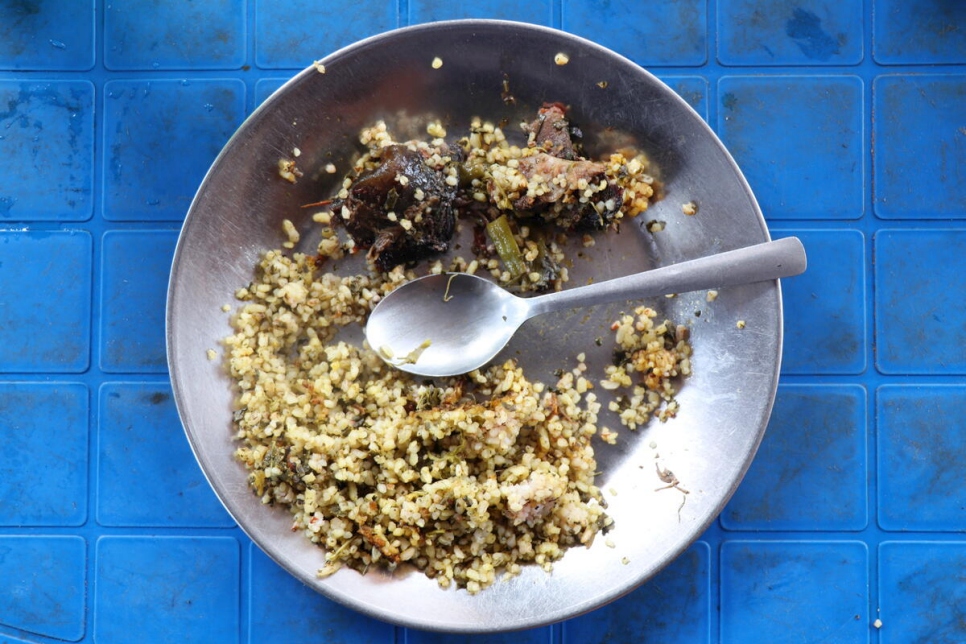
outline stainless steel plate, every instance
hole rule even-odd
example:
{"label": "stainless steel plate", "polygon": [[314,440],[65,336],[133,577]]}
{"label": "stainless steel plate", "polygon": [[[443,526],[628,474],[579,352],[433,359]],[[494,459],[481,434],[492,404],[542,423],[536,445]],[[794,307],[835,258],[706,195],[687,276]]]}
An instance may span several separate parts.
{"label": "stainless steel plate", "polygon": [[[546,101],[564,102],[583,131],[590,153],[631,143],[646,151],[660,170],[666,196],[649,211],[584,251],[571,272],[573,283],[602,279],[767,240],[768,232],[752,193],[729,154],[700,117],[663,83],[631,62],[591,42],[545,28],[497,21],[459,21],[411,27],[363,41],[324,58],[325,74],[310,66],[278,91],[249,118],[223,149],[201,186],[184,223],[171,274],[167,314],[168,361],[176,402],[194,453],[220,500],[253,541],[292,574],[327,596],[380,619],[418,628],[460,631],[500,631],[551,623],[593,609],[637,587],[686,549],[719,514],[748,467],[763,434],[776,391],[782,340],[781,298],[778,282],[726,289],[710,304],[701,292],[647,303],[692,328],[694,375],[683,385],[678,418],[633,432],[622,430],[616,446],[597,444],[600,479],[616,528],[586,549],[571,549],[550,575],[534,567],[473,597],[464,591],[444,590],[418,572],[342,571],[324,581],[316,578],[324,553],[293,531],[288,512],[263,506],[247,487],[245,469],[233,459],[231,386],[220,362],[205,357],[231,331],[222,304],[232,303],[235,290],[249,282],[260,253],[283,242],[281,220],[290,217],[305,233],[306,249],[312,245],[310,211],[299,206],[328,196],[341,176],[320,172],[328,161],[343,169],[358,150],[357,131],[382,117],[398,132],[429,117],[441,118],[451,134],[461,131],[474,115],[506,123],[510,132]],[[583,350],[593,372],[611,360],[609,325],[627,304],[546,317],[527,326],[508,348],[533,378],[547,378]],[[304,176],[295,186],[278,178],[276,162],[297,147]],[[689,494],[663,487],[656,468],[671,469]],[[666,230],[652,234],[642,227],[648,220],[666,221]],[[696,217],[682,214],[681,204],[693,200],[701,207]],[[516,102],[508,105],[501,97],[505,79]],[[553,61],[558,52],[570,57],[566,66]],[[436,56],[444,62],[437,70],[431,63]],[[614,418],[601,421],[617,429]]]}

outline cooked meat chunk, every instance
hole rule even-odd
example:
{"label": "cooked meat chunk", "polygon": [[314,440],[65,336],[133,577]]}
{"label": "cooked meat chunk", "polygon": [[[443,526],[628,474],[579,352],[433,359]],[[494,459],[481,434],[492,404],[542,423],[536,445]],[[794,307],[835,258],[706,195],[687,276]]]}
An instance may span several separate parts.
{"label": "cooked meat chunk", "polygon": [[622,189],[607,177],[605,164],[584,159],[570,160],[556,157],[546,153],[539,153],[532,156],[519,159],[517,171],[527,180],[528,190],[512,203],[517,212],[534,212],[565,230],[587,231],[602,229],[611,221],[622,205]]}
{"label": "cooked meat chunk", "polygon": [[455,215],[452,204],[457,188],[446,182],[447,172],[429,166],[419,152],[402,145],[392,145],[382,149],[379,166],[357,177],[341,205],[347,231],[358,246],[368,249],[368,258],[381,270],[389,270],[398,265],[416,261],[447,250],[455,229]]}
{"label": "cooked meat chunk", "polygon": [[535,153],[518,159],[512,169],[498,171],[491,167],[492,179],[487,186],[491,202],[503,209],[513,209],[517,216],[537,216],[568,231],[586,232],[605,228],[619,212],[623,202],[623,190],[607,173],[607,167],[604,163],[587,160],[581,156],[578,143],[580,132],[566,119],[565,106],[559,103],[547,103],[539,110],[537,118],[524,128],[529,134],[528,145]]}
{"label": "cooked meat chunk", "polygon": [[565,106],[559,103],[546,103],[538,112],[537,118],[526,128],[529,132],[529,144],[541,148],[550,155],[565,159],[574,159],[577,155],[571,135],[571,126],[565,115]]}
{"label": "cooked meat chunk", "polygon": [[[607,228],[614,221],[626,215],[635,216],[645,209],[653,192],[645,158],[628,160],[622,153],[611,154],[606,161],[593,161],[583,156],[580,131],[568,121],[564,104],[545,103],[532,122],[523,126],[528,135],[527,146],[510,145],[500,128],[474,119],[469,135],[450,145],[442,141],[445,131],[439,122],[426,127],[440,134],[431,144],[414,141],[395,143],[382,122],[364,132],[359,141],[370,149],[359,160],[334,206],[357,248],[369,250],[367,256],[374,268],[385,271],[448,251],[455,231],[457,218],[472,221],[483,229],[504,216],[511,221],[509,238],[518,225],[549,227],[569,233],[587,233]],[[519,244],[502,252],[493,244],[503,263],[516,267],[508,272],[516,279],[525,273],[528,285],[553,286],[560,266],[546,261],[534,247],[521,252]],[[490,248],[490,240],[473,246],[482,251]],[[534,273],[549,275],[547,279],[530,279]]]}
{"label": "cooked meat chunk", "polygon": [[[580,189],[599,185],[602,180],[606,182],[605,169],[602,163],[587,160],[571,161],[540,153],[533,156],[519,159],[517,169],[527,180],[529,186],[535,188],[522,197],[514,204],[514,208],[528,210],[540,203],[548,204],[567,200],[572,196],[578,196]],[[533,191],[539,194],[528,194]]]}

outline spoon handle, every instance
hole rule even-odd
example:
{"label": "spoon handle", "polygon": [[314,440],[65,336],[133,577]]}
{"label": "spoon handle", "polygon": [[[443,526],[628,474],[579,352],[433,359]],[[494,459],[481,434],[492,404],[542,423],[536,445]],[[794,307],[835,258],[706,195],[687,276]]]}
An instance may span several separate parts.
{"label": "spoon handle", "polygon": [[549,312],[605,303],[752,283],[797,275],[805,271],[807,263],[804,248],[798,238],[790,237],[758,244],[597,283],[531,298],[529,317]]}

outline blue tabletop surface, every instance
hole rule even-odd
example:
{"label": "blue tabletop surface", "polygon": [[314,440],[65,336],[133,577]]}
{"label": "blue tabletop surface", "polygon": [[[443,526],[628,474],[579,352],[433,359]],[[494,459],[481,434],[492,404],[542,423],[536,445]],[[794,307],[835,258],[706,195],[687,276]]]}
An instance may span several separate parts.
{"label": "blue tabletop surface", "polygon": [[[958,0],[528,0],[357,0],[351,2],[296,0],[0,0],[0,477],[0,642],[248,642],[405,643],[790,642],[966,643],[966,3]],[[247,114],[285,80],[314,60],[357,39],[407,24],[462,17],[507,18],[552,26],[596,40],[655,72],[693,105],[725,140],[755,191],[774,236],[799,235],[810,257],[808,273],[785,282],[786,341],[781,383],[768,432],[747,477],[716,523],[686,553],[646,585],[611,605],[563,623],[514,634],[465,637],[400,628],[356,614],[305,588],[254,547],[219,504],[194,461],[174,408],[166,372],[163,320],[168,271],[181,220],[210,161]]]}

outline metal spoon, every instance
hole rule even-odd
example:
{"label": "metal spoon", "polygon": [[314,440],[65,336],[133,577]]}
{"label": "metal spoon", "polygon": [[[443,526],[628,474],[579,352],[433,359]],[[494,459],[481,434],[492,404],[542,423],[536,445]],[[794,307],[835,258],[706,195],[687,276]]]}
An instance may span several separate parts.
{"label": "metal spoon", "polygon": [[465,273],[447,273],[422,277],[400,286],[379,302],[370,315],[365,332],[369,344],[388,364],[413,374],[434,377],[464,374],[485,365],[499,353],[526,319],[549,312],[618,301],[751,283],[798,275],[805,270],[807,262],[803,246],[797,238],[792,237],[751,246],[655,269],[607,281],[524,299],[513,295],[492,281]]}

